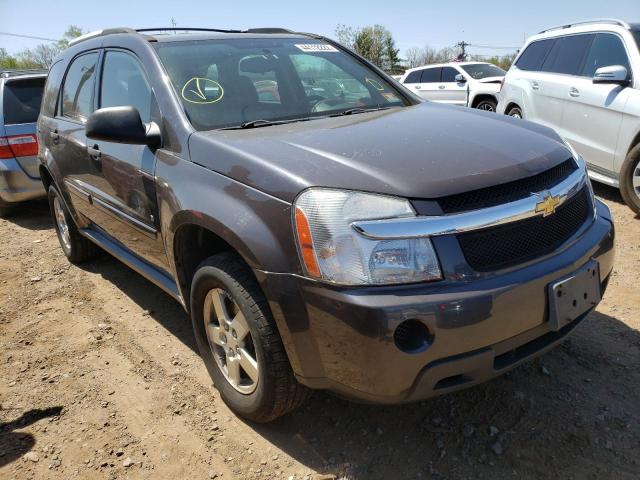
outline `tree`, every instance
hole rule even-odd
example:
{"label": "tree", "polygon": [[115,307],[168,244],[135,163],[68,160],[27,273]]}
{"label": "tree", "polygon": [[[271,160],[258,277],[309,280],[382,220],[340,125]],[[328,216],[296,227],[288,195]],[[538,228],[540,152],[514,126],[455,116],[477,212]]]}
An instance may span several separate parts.
{"label": "tree", "polygon": [[391,35],[388,35],[385,40],[385,51],[386,61],[385,70],[392,74],[397,74],[402,73],[404,69],[402,68],[401,63],[401,59],[399,55],[400,50],[396,48],[395,41]]}
{"label": "tree", "polygon": [[353,50],[367,59],[377,66],[388,71],[400,71],[400,65],[399,50],[395,48],[395,42],[390,31],[383,26],[377,25],[356,28],[344,25],[337,25],[335,32],[336,38],[340,43]]}
{"label": "tree", "polygon": [[68,47],[70,41],[83,33],[81,29],[74,25],[70,25],[65,32],[60,40],[54,43],[41,44],[32,49],[26,49],[13,56],[8,54],[5,49],[0,49],[0,69],[31,69],[44,68],[48,69],[57,55],[63,50]]}

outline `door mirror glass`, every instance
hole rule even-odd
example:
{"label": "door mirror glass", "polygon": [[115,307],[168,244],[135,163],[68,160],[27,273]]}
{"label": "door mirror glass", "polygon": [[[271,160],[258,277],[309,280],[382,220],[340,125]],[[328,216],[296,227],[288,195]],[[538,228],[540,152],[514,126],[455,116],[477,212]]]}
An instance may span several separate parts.
{"label": "door mirror glass", "polygon": [[121,106],[119,107],[110,107],[99,109],[90,115],[86,122],[85,129],[87,138],[112,142],[127,144],[133,144],[153,146],[158,146],[160,143],[160,134],[158,126],[152,122],[146,125],[141,120],[140,114],[136,108],[131,106]]}
{"label": "door mirror glass", "polygon": [[609,84],[628,85],[629,81],[627,68],[620,65],[614,65],[612,66],[602,67],[597,69],[593,77],[593,83],[598,84]]}
{"label": "door mirror glass", "polygon": [[457,74],[455,77],[455,81],[458,83],[466,83],[467,81],[463,74]]}

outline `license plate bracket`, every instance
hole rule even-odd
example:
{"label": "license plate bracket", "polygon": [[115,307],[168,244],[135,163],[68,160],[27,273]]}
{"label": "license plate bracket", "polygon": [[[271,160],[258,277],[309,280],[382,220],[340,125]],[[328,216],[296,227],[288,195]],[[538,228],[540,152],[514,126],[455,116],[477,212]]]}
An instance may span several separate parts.
{"label": "license plate bracket", "polygon": [[599,270],[599,265],[597,261],[591,260],[578,270],[562,278],[550,283],[547,287],[549,302],[549,325],[554,330],[558,330],[570,323],[598,304],[601,299],[601,290]]}

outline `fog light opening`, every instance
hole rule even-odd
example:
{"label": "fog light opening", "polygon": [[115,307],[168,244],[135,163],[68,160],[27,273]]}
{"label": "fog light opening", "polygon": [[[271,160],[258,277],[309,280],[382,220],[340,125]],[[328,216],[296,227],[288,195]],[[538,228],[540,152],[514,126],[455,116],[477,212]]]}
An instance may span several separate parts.
{"label": "fog light opening", "polygon": [[406,353],[418,353],[424,351],[432,342],[432,336],[427,326],[419,320],[407,320],[398,325],[394,333],[394,341],[397,348]]}

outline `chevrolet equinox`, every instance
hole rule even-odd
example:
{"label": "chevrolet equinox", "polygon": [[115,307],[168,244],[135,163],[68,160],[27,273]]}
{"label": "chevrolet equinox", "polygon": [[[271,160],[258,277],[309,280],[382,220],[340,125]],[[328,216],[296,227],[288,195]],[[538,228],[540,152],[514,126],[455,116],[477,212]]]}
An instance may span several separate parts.
{"label": "chevrolet equinox", "polygon": [[583,160],[551,129],[509,117],[422,101],[369,62],[325,37],[273,28],[244,30],[182,29],[136,30],[123,28],[98,31],[77,39],[51,66],[38,125],[40,170],[63,251],[72,263],[89,260],[102,248],[174,297],[189,312],[200,354],[223,400],[240,416],[265,423],[297,407],[312,389],[324,389],[355,400],[387,404],[413,401],[471,386],[500,374],[562,341],[600,301],[612,269],[614,229],[609,209],[594,198]]}

